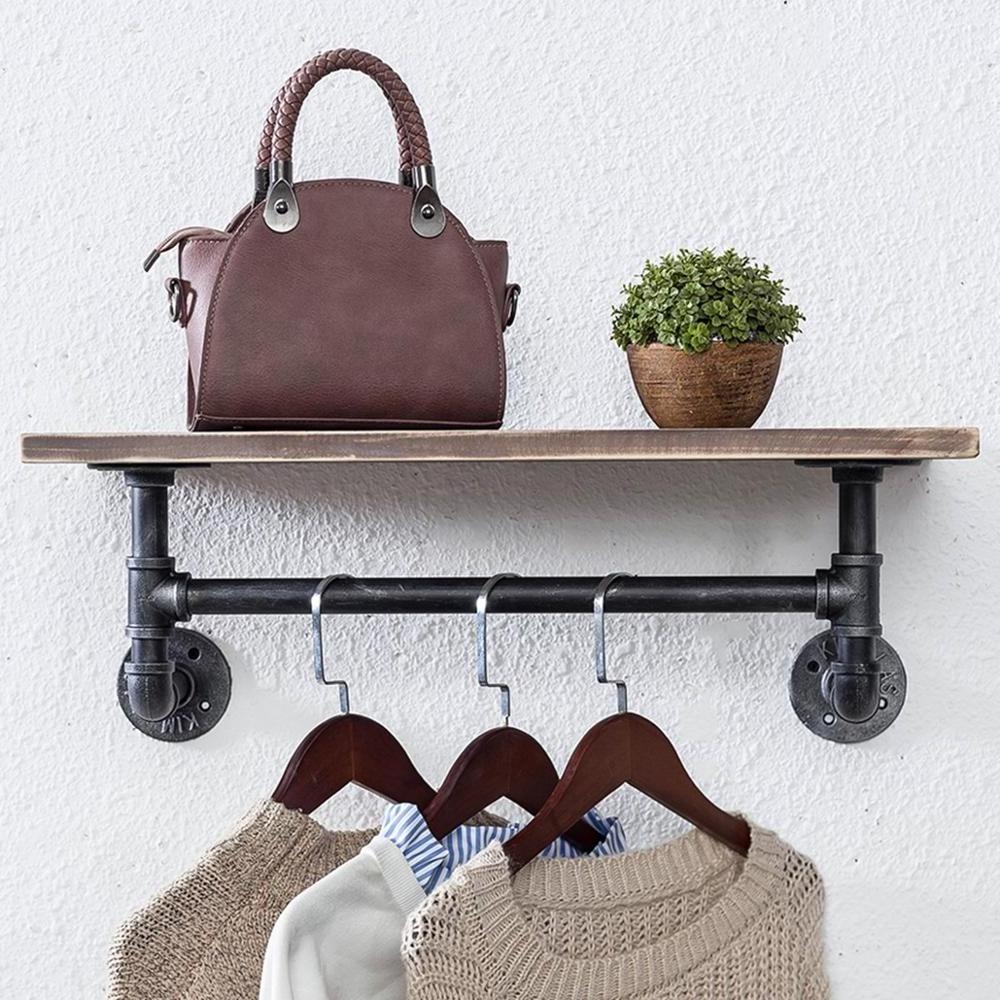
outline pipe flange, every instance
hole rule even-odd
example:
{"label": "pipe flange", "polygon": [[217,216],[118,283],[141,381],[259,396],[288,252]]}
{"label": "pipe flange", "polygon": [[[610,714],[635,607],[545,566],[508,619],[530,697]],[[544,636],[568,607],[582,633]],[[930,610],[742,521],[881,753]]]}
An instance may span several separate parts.
{"label": "pipe flange", "polygon": [[153,721],[144,719],[132,712],[129,702],[125,666],[131,663],[131,652],[126,654],[119,671],[117,689],[119,703],[125,715],[137,730],[155,739],[170,742],[189,741],[205,734],[218,723],[227,709],[231,693],[231,673],[227,660],[217,645],[196,630],[176,628],[168,642],[169,658],[174,664],[173,682],[177,698],[175,710],[164,719]]}
{"label": "pipe flange", "polygon": [[836,653],[832,631],[827,630],[810,639],[801,649],[794,662],[789,682],[789,694],[792,706],[801,722],[813,733],[825,739],[841,743],[853,743],[869,740],[883,732],[898,716],[905,702],[907,686],[906,673],[898,653],[881,637],[875,639],[879,677],[879,706],[872,717],[861,723],[854,723],[841,718],[836,714],[825,693],[834,677],[830,676]]}

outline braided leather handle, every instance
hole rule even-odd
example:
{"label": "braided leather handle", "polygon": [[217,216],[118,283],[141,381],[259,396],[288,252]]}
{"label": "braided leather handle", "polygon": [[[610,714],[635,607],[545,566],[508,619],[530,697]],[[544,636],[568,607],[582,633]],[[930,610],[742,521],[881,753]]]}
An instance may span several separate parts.
{"label": "braided leather handle", "polygon": [[[270,161],[290,161],[296,122],[305,98],[319,80],[337,70],[348,69],[364,73],[377,83],[391,106],[396,126],[399,144],[401,170],[409,171],[418,166],[432,164],[431,153],[424,123],[417,105],[405,84],[388,65],[373,55],[354,49],[334,49],[320,54],[305,64],[288,80],[272,106],[258,153],[258,167]],[[262,160],[268,130],[270,134],[270,145],[266,158]]]}
{"label": "braided leather handle", "polygon": [[[256,165],[258,169],[266,172],[271,159],[272,138],[282,99],[285,89],[294,81],[297,71],[285,83],[275,96],[269,109],[260,137],[257,150]],[[390,98],[389,103],[394,117],[399,145],[400,159],[400,172],[412,171],[413,162],[410,141],[405,120],[401,116],[395,103]]]}

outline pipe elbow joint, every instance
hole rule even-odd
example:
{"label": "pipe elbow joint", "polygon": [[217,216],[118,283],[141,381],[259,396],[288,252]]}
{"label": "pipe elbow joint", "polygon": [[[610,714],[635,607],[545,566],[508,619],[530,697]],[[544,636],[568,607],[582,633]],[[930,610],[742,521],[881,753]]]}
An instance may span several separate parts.
{"label": "pipe elbow joint", "polygon": [[829,688],[827,695],[831,707],[838,717],[848,722],[858,724],[866,722],[873,717],[878,710],[880,701],[880,673],[876,671],[840,671],[834,663],[829,674]]}
{"label": "pipe elbow joint", "polygon": [[168,661],[163,663],[135,664],[126,664],[126,682],[129,705],[133,713],[140,718],[147,721],[159,721],[170,716],[177,706],[177,694],[173,681],[174,666],[173,662]]}

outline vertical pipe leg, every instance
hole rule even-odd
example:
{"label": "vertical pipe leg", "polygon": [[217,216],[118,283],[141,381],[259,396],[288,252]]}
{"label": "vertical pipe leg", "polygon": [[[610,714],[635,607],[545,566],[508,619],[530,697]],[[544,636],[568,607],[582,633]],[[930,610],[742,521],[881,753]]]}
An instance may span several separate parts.
{"label": "vertical pipe leg", "polygon": [[174,631],[174,620],[157,609],[149,599],[155,587],[173,575],[174,561],[168,554],[168,490],[174,481],[174,470],[140,470],[126,471],[125,480],[130,492],[132,553],[127,560],[129,587],[127,635],[131,638],[131,658],[125,669],[129,704],[137,716],[150,721],[164,719],[174,710],[177,700],[174,678],[175,665],[168,655],[168,642]]}
{"label": "vertical pipe leg", "polygon": [[882,468],[875,466],[834,466],[833,477],[839,488],[839,551],[833,555],[831,570],[834,579],[851,597],[832,619],[832,635],[836,655],[825,678],[826,694],[836,715],[847,722],[861,723],[871,719],[880,707],[880,674],[878,662],[878,640],[882,633],[879,604],[879,579],[882,556],[876,552],[876,488],[882,477]]}

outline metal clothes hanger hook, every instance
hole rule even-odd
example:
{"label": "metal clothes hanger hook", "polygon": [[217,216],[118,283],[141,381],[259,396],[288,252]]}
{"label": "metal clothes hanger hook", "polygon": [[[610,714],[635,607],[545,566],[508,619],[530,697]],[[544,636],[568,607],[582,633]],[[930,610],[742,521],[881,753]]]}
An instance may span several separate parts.
{"label": "metal clothes hanger hook", "polygon": [[500,704],[505,726],[509,724],[510,716],[510,687],[503,683],[493,683],[488,680],[487,663],[487,608],[489,596],[496,584],[505,579],[517,578],[517,574],[496,574],[488,579],[479,593],[476,600],[477,632],[476,648],[477,652],[477,678],[480,686],[500,690]]}
{"label": "metal clothes hanger hook", "polygon": [[322,684],[339,686],[340,708],[342,714],[349,714],[350,708],[349,686],[346,680],[328,680],[325,673],[322,621],[322,600],[325,592],[332,582],[353,578],[345,573],[328,576],[320,580],[313,592],[310,603],[312,627],[314,671],[316,679]]}
{"label": "metal clothes hanger hook", "polygon": [[594,600],[594,658],[597,681],[601,684],[615,684],[617,691],[618,713],[628,712],[628,695],[626,681],[609,679],[607,675],[605,625],[605,597],[608,590],[619,579],[630,577],[633,574],[621,573],[611,573],[602,579],[595,591]]}

